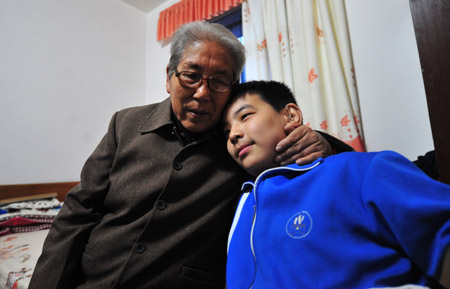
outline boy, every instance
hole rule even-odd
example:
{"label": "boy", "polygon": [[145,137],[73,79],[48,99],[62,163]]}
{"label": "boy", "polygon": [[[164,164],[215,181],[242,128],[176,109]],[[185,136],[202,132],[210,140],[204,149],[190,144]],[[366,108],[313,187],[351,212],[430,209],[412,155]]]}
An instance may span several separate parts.
{"label": "boy", "polygon": [[229,154],[257,180],[243,184],[243,192],[229,236],[227,274],[227,288],[305,288],[318,289],[331,288],[377,288],[415,284],[437,288],[449,287],[448,251],[450,240],[450,187],[431,179],[413,164],[395,152],[365,153],[344,153],[326,158],[305,166],[291,165],[277,168],[273,162],[275,144],[284,136],[284,125],[291,123],[302,124],[302,114],[296,103],[291,91],[283,84],[273,81],[267,82],[262,81],[240,84],[234,89],[224,115],[224,129]]}

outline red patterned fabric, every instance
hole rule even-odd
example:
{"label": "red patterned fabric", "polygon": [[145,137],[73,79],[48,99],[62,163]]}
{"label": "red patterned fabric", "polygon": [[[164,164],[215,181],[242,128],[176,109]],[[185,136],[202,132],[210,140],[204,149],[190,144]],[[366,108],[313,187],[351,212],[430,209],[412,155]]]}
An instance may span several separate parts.
{"label": "red patterned fabric", "polygon": [[207,20],[222,14],[231,9],[240,5],[244,0],[183,0],[160,12],[160,16],[158,21],[157,38],[158,41],[171,37],[174,32],[180,25],[191,22],[201,20]]}
{"label": "red patterned fabric", "polygon": [[29,232],[46,229],[50,228],[55,216],[35,215],[29,215],[27,216],[17,216],[4,220],[0,222],[0,236],[1,236],[13,233],[18,233]]}

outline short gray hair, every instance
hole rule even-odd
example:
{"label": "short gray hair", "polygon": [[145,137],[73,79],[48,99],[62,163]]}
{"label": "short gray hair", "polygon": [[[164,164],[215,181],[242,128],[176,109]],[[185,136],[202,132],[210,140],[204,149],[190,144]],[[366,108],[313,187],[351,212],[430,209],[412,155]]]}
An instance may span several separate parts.
{"label": "short gray hair", "polygon": [[201,21],[196,21],[180,26],[174,34],[172,38],[172,42],[170,50],[170,54],[171,54],[168,66],[168,71],[169,77],[176,72],[177,67],[183,56],[185,49],[196,42],[208,41],[216,43],[225,49],[231,57],[233,61],[232,71],[234,80],[238,80],[245,64],[245,49],[241,42],[236,37],[233,33],[224,26],[220,24]]}

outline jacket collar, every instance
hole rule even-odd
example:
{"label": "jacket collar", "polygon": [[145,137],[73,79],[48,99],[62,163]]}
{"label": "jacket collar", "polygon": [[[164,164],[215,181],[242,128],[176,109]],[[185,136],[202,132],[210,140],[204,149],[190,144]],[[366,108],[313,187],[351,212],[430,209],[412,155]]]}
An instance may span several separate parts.
{"label": "jacket collar", "polygon": [[[156,109],[146,118],[139,129],[139,132],[143,133],[147,133],[152,132],[156,130],[165,126],[169,126],[172,130],[175,125],[175,121],[172,118],[172,112],[170,96],[163,101],[157,105]],[[206,132],[200,134],[195,137],[199,141],[203,141],[212,137],[216,138],[222,136],[222,132],[221,127],[217,126]]]}
{"label": "jacket collar", "polygon": [[157,105],[156,109],[151,113],[143,123],[139,129],[139,132],[146,133],[154,131],[164,126],[169,125],[173,125],[171,118],[171,102],[169,97]]}
{"label": "jacket collar", "polygon": [[292,172],[296,172],[300,175],[315,168],[324,162],[324,158],[320,157],[312,163],[304,165],[291,164],[284,166],[276,167],[268,169],[263,172],[257,177],[255,181],[250,181],[244,182],[241,188],[241,193],[247,193],[251,192],[254,187],[258,186],[259,183],[264,179],[271,176],[285,173],[290,171]]}

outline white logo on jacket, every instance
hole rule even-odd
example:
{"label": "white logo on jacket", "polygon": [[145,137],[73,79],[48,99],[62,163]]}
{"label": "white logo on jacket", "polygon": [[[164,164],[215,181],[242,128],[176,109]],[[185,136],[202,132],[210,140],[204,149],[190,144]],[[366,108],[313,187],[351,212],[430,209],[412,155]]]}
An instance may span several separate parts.
{"label": "white logo on jacket", "polygon": [[291,238],[298,239],[306,237],[310,232],[313,224],[312,219],[310,215],[307,211],[301,211],[291,216],[286,225],[286,232]]}

